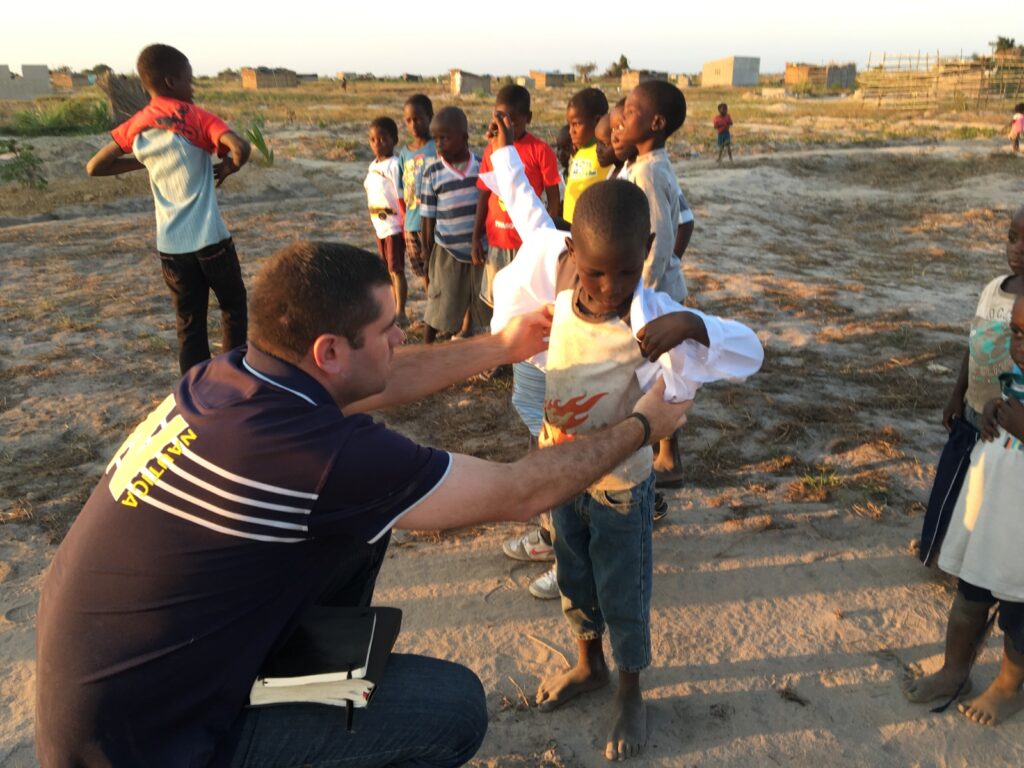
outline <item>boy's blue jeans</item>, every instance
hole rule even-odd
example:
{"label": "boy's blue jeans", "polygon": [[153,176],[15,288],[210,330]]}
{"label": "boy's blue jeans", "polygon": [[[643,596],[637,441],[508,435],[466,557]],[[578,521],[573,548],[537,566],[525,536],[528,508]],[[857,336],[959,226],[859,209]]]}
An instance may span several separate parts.
{"label": "boy's blue jeans", "polygon": [[554,547],[563,611],[574,634],[580,639],[597,639],[608,626],[614,663],[620,672],[639,672],[651,663],[650,610],[653,574],[652,557],[652,539],[654,496],[654,473],[632,489],[616,492],[585,492],[554,509],[552,515],[555,530]]}

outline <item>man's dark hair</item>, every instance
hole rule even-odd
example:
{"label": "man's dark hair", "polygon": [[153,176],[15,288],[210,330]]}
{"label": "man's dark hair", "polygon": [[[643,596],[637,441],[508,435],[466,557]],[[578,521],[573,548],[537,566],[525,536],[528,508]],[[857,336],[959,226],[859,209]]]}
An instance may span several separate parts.
{"label": "man's dark hair", "polygon": [[515,84],[509,84],[500,89],[495,100],[495,105],[503,105],[510,108],[523,115],[525,115],[531,111],[531,97],[529,92],[525,87]]}
{"label": "man's dark hair", "polygon": [[162,44],[153,44],[148,46],[141,51],[137,60],[137,70],[143,85],[148,90],[159,90],[165,78],[175,77],[183,73],[189,62],[186,56],[174,47]]}
{"label": "man's dark hair", "polygon": [[582,90],[572,96],[568,105],[587,118],[596,120],[608,113],[609,107],[607,99],[604,93],[598,89],[590,87]]}
{"label": "man's dark hair", "polygon": [[404,104],[413,106],[424,111],[428,118],[432,118],[434,114],[433,105],[431,100],[426,94],[418,93],[407,98]]}
{"label": "man's dark hair", "polygon": [[681,90],[667,81],[659,80],[649,80],[639,84],[636,89],[645,94],[650,101],[656,114],[662,115],[666,120],[665,133],[666,138],[674,133],[684,123],[686,116],[686,100]]}
{"label": "man's dark hair", "polygon": [[257,274],[250,296],[248,339],[259,348],[292,363],[298,363],[307,353],[318,336],[328,333],[344,336],[354,349],[363,345],[362,330],[380,316],[380,307],[371,290],[378,286],[391,286],[391,280],[384,262],[377,256],[354,246],[337,243],[298,241],[276,252]]}
{"label": "man's dark hair", "polygon": [[396,123],[392,118],[385,116],[380,116],[373,119],[370,124],[371,128],[375,128],[380,131],[383,131],[390,135],[394,143],[398,144],[398,128]]}
{"label": "man's dark hair", "polygon": [[574,210],[571,231],[573,241],[591,245],[599,242],[631,244],[644,249],[650,234],[650,209],[646,194],[637,185],[624,180],[614,179],[587,187],[578,199]]}

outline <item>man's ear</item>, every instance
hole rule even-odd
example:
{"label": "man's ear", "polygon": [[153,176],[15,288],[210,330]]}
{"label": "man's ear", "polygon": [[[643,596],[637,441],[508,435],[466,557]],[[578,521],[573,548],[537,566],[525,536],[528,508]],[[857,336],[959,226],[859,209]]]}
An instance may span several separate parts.
{"label": "man's ear", "polygon": [[572,238],[567,236],[565,239],[565,243],[567,251],[571,259],[575,260],[575,249],[574,244]]}
{"label": "man's ear", "polygon": [[655,233],[651,233],[648,238],[645,250],[645,260],[649,256],[655,237]]}
{"label": "man's ear", "polygon": [[342,336],[331,334],[322,334],[315,339],[312,346],[312,357],[314,364],[326,374],[335,375],[344,374],[349,370],[350,358],[352,350],[347,340]]}

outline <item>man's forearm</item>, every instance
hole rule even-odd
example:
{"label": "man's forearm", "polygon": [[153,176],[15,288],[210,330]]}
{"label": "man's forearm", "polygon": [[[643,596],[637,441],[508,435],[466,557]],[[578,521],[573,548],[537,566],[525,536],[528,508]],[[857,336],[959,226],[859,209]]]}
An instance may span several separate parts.
{"label": "man's forearm", "polygon": [[538,514],[559,504],[584,490],[624,461],[641,447],[640,443],[644,435],[644,428],[638,419],[628,418],[618,424],[595,433],[578,437],[569,442],[529,453],[510,467],[511,481],[507,497],[510,501],[509,512],[514,512],[514,507],[529,507],[533,514]]}
{"label": "man's forearm", "polygon": [[346,406],[345,413],[360,412],[395,406],[414,401],[465,380],[472,375],[512,362],[509,349],[499,335],[481,335],[469,339],[450,342],[439,346],[404,346],[396,351],[386,390],[376,395]]}

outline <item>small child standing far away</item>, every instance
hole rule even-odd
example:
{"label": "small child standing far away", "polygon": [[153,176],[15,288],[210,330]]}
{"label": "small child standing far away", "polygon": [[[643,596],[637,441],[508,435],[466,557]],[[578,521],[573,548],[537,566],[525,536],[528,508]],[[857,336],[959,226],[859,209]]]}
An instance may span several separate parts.
{"label": "small child standing far away", "polygon": [[[530,186],[512,144],[511,126],[506,121],[498,132],[492,157],[494,183],[524,241],[516,260],[496,277],[493,331],[497,332],[514,316],[554,303],[549,349],[546,354],[546,392],[541,444],[547,446],[572,440],[630,415],[643,390],[662,387],[666,399],[690,400],[702,384],[723,378],[740,379],[758,371],[764,354],[756,335],[742,324],[692,311],[643,285],[644,260],[651,240],[647,199],[636,186],[617,180],[591,186],[579,196],[570,239],[557,230]],[[650,621],[652,558],[653,473],[648,440],[642,440],[637,452],[587,490],[553,510],[555,557],[563,610],[578,644],[577,666],[540,682],[536,700],[542,710],[551,710],[584,693],[608,685],[610,674],[601,643],[607,626],[619,678],[604,757],[620,760],[639,754],[647,741],[646,710],[639,675],[651,662]]]}
{"label": "small child standing far away", "polygon": [[[970,689],[969,674],[988,629],[990,608],[998,601],[999,626],[1005,634],[1003,663],[998,677],[979,697],[959,705],[960,711],[976,722],[993,725],[1015,713],[1022,705],[1020,690],[1024,675],[1024,558],[1020,556],[1021,500],[1024,496],[1024,378],[1020,373],[1024,360],[1024,208],[1019,209],[1010,224],[1007,254],[1011,275],[999,277],[984,288],[972,327],[969,346],[953,396],[943,415],[948,427],[965,420],[975,425],[982,441],[974,443],[938,557],[939,568],[958,577],[958,590],[949,614],[943,665],[939,672],[906,682],[903,690],[909,701],[921,703],[938,699],[953,700]],[[934,545],[922,536],[922,560]],[[941,464],[934,483],[943,482]]]}
{"label": "small child standing far away", "polygon": [[434,116],[430,128],[439,157],[423,169],[420,191],[423,243],[428,259],[428,280],[425,343],[433,343],[438,333],[472,335],[476,327],[483,327],[489,322],[490,312],[479,298],[483,268],[472,264],[472,245],[476,203],[479,162],[468,146],[468,123],[465,113],[457,107],[445,107]]}
{"label": "small child standing far away", "polygon": [[[685,240],[682,245],[688,244],[689,236],[679,232],[682,220],[681,207],[684,198],[665,147],[668,138],[683,125],[686,115],[686,100],[679,88],[665,81],[649,80],[638,85],[627,95],[618,129],[619,139],[624,148],[635,147],[636,157],[628,165],[628,179],[643,190],[649,203],[652,240],[643,271],[644,285],[667,294],[681,304],[688,294],[680,258],[676,251],[677,240]],[[682,486],[682,468],[677,433],[660,444],[654,464],[659,487],[669,488]]]}
{"label": "small child standing far away", "polygon": [[605,180],[610,169],[600,167],[596,153],[595,129],[598,121],[608,112],[608,102],[604,94],[596,88],[586,88],[575,94],[568,103],[566,114],[571,140],[575,152],[569,164],[562,218],[568,223],[572,222],[575,202],[585,189],[598,182]]}
{"label": "small child standing far away", "polygon": [[370,164],[367,176],[364,182],[371,221],[374,227],[378,250],[389,271],[396,305],[396,320],[400,327],[406,327],[409,323],[406,311],[408,289],[405,273],[405,245],[403,225],[405,207],[400,192],[402,186],[400,161],[394,155],[394,148],[398,141],[398,126],[390,117],[377,117],[370,123],[369,142],[375,158]]}
{"label": "small child standing far away", "polygon": [[959,710],[970,719],[983,725],[996,725],[1024,707],[1021,687],[1024,682],[1024,560],[1019,549],[1024,489],[1024,401],[1024,296],[1016,297],[1010,321],[1010,355],[1015,364],[1011,372],[1003,375],[1003,393],[985,404],[981,425],[981,439],[972,450],[971,463],[939,556],[939,568],[958,578],[958,586],[948,621],[944,665],[939,672],[907,684],[905,691],[912,702],[957,696],[970,690],[969,673],[988,631],[990,609],[996,605],[999,626],[1004,633],[1004,652],[1000,672],[986,690],[973,699],[959,704]]}
{"label": "small child standing far away", "polygon": [[404,122],[411,137],[409,144],[401,148],[398,155],[402,170],[402,188],[405,207],[404,233],[407,257],[413,273],[423,279],[425,292],[428,286],[426,262],[421,236],[420,185],[424,167],[436,158],[436,150],[434,142],[430,135],[430,123],[434,114],[431,100],[425,94],[415,94],[406,100],[403,109]]}
{"label": "small child standing far away", "polygon": [[1012,148],[1014,152],[1019,152],[1022,134],[1024,134],[1024,103],[1018,103],[1014,108],[1014,114],[1010,122],[1010,126],[1009,138],[1012,144]]}
{"label": "small child standing far away", "polygon": [[[514,130],[515,138],[514,144],[523,163],[526,174],[535,192],[546,200],[549,213],[553,218],[560,215],[559,178],[556,156],[548,144],[527,131],[532,118],[530,92],[521,85],[506,85],[496,96],[495,109],[499,114],[507,114]],[[472,244],[473,265],[484,266],[484,276],[481,288],[481,298],[489,306],[493,305],[492,290],[494,275],[512,261],[522,242],[513,225],[500,198],[493,194],[481,178],[476,182],[479,190]],[[492,148],[489,144],[482,154],[479,176],[483,177],[492,170],[490,160]],[[487,249],[482,247],[486,237]]]}
{"label": "small child standing far away", "polygon": [[[249,143],[231,131],[225,121],[193,104],[192,66],[185,55],[169,45],[153,44],[142,50],[136,63],[140,79],[150,98],[149,104],[111,132],[112,140],[90,159],[85,169],[90,176],[108,176],[147,168],[155,202],[157,244],[164,280],[171,292],[175,311],[181,373],[211,357],[206,324],[209,293],[212,288],[221,309],[222,331],[221,353],[245,343],[247,331],[246,293],[234,244],[220,214],[215,188],[247,162],[251,149]],[[211,160],[213,153],[223,159],[215,167]]]}
{"label": "small child standing far away", "polygon": [[717,144],[718,150],[717,163],[722,161],[723,152],[727,151],[730,162],[733,162],[731,147],[731,128],[733,121],[731,117],[728,113],[728,108],[726,103],[720,103],[717,108],[719,113],[713,118],[713,126],[717,134]]}

